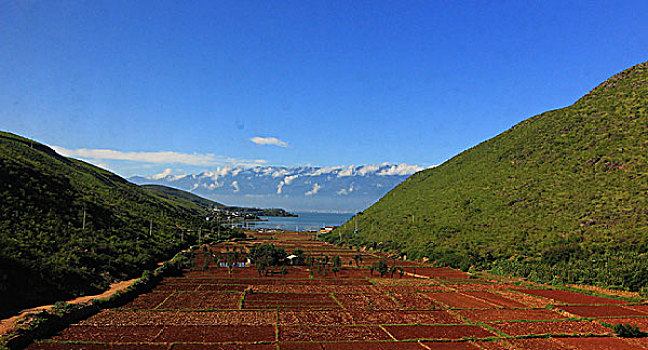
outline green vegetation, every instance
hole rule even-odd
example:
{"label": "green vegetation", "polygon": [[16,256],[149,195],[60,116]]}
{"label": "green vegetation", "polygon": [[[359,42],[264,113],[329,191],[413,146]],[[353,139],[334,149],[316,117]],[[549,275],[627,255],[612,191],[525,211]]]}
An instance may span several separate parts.
{"label": "green vegetation", "polygon": [[218,208],[225,208],[226,206],[220,203],[215,202],[185,191],[161,185],[142,185],[140,187],[155,194],[159,197],[165,198],[182,205],[183,210],[190,209],[194,214],[202,215],[205,211],[205,209]]}
{"label": "green vegetation", "polygon": [[[205,220],[206,212],[217,204],[210,201],[196,203],[171,195],[162,196],[145,190],[107,171],[80,161],[63,157],[44,145],[9,133],[0,133],[0,197],[2,201],[0,208],[0,298],[3,302],[1,315],[5,316],[21,308],[99,292],[115,281],[139,276],[143,270],[155,267],[157,262],[170,258],[181,248],[195,242],[201,232],[203,236],[215,230],[215,223]],[[231,236],[235,232],[222,228],[221,237]]]}
{"label": "green vegetation", "polygon": [[256,246],[252,248],[248,256],[255,265],[256,266],[260,276],[263,274],[267,274],[269,267],[273,266],[277,266],[281,263],[283,263],[283,259],[288,255],[283,248],[274,246],[273,244],[263,244],[265,245]]}
{"label": "green vegetation", "polygon": [[339,242],[340,233],[344,244],[362,245],[407,254],[409,258],[428,257],[433,261],[467,270],[473,266],[504,274],[513,274],[541,282],[599,284],[637,291],[648,286],[648,113],[648,63],[643,63],[614,76],[569,107],[544,113],[522,122],[500,135],[466,151],[437,167],[414,174],[357,217],[360,232],[354,235],[354,218],[324,238],[330,242]]}
{"label": "green vegetation", "polygon": [[634,338],[645,337],[646,333],[642,332],[639,327],[634,325],[628,324],[617,324],[612,326],[613,331],[620,337],[629,338]]}

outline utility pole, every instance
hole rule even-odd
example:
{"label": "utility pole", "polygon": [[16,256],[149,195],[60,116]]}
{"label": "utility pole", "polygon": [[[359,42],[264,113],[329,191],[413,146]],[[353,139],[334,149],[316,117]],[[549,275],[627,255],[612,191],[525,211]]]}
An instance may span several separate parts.
{"label": "utility pole", "polygon": [[358,215],[360,214],[356,213],[355,218],[355,229],[354,234],[357,234],[358,232]]}
{"label": "utility pole", "polygon": [[150,219],[149,235],[149,237],[152,237],[152,225],[153,227],[152,223],[152,219]]}
{"label": "utility pole", "polygon": [[86,209],[84,205],[83,212],[82,229],[83,232],[85,230],[86,216]]}

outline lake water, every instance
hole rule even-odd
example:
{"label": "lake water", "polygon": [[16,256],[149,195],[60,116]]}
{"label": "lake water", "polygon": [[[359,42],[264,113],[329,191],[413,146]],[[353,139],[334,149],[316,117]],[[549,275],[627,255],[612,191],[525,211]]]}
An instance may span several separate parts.
{"label": "lake water", "polygon": [[338,214],[340,213],[326,213],[304,212],[295,212],[299,217],[260,217],[266,221],[247,222],[246,224],[248,228],[261,228],[278,229],[294,231],[309,231],[318,230],[326,226],[340,226],[354,215],[350,213]]}

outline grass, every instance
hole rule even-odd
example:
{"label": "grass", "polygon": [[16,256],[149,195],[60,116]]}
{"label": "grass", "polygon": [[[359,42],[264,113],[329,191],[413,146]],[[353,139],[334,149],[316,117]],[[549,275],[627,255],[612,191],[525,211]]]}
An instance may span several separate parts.
{"label": "grass", "polygon": [[521,276],[533,281],[559,285],[568,283],[610,286],[648,293],[648,176],[648,63],[642,63],[614,76],[568,107],[544,113],[519,123],[509,130],[458,155],[441,165],[415,174],[387,194],[375,204],[358,215],[358,234],[354,234],[355,217],[323,238],[338,244],[341,233],[343,245],[363,246],[394,253],[406,253],[409,258],[424,258],[467,271],[471,267],[490,270],[493,274]]}

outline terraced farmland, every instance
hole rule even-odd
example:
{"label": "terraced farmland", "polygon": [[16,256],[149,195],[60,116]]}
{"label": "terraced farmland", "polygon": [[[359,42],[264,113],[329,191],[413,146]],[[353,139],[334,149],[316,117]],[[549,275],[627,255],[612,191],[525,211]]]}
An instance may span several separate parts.
{"label": "terraced farmland", "polygon": [[[628,322],[648,331],[648,307],[636,302],[550,289],[545,286],[505,282],[472,276],[456,270],[432,267],[409,261],[385,259],[391,267],[396,262],[405,272],[381,277],[367,267],[383,256],[363,251],[361,262],[357,257],[358,252],[309,239],[303,235],[281,234],[243,242],[221,244],[196,251],[195,266],[181,277],[165,278],[155,289],[116,309],[105,310],[65,329],[48,339],[36,341],[28,349],[327,349],[543,349],[647,349],[648,341],[642,338],[617,338],[609,326]],[[340,271],[310,271],[304,266],[274,267],[263,277],[255,267],[222,268],[214,256],[222,258],[234,249],[243,253],[254,245],[269,242],[282,247],[288,252],[298,248],[313,257],[341,257],[343,265]]]}

